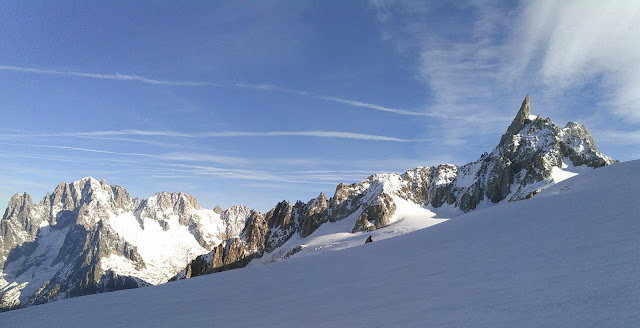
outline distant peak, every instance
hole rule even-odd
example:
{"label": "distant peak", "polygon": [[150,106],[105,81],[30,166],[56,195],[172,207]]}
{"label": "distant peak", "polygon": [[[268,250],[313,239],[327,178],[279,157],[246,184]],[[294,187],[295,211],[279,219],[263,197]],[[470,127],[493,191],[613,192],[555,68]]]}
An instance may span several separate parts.
{"label": "distant peak", "polygon": [[32,202],[31,197],[27,192],[22,192],[24,193],[15,193],[11,198],[9,202],[10,203],[21,203]]}
{"label": "distant peak", "polygon": [[28,207],[33,206],[32,200],[30,196],[27,192],[22,193],[17,193],[13,195],[9,201],[8,205],[2,218],[3,220],[7,219],[24,210]]}

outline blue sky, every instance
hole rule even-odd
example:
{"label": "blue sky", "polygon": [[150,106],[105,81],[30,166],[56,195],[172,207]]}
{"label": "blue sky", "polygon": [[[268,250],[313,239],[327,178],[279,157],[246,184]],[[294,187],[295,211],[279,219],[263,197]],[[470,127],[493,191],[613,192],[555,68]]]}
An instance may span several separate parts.
{"label": "blue sky", "polygon": [[203,207],[242,205],[266,211],[282,199],[307,201],[322,191],[332,196],[336,184],[356,182],[375,172],[401,172],[419,166],[468,163],[495,146],[527,93],[531,93],[532,111],[563,125],[571,120],[586,124],[601,151],[621,161],[640,157],[640,1],[565,1],[473,1],[469,2],[305,1],[161,2],[157,1],[73,2],[0,1],[0,206],[4,207],[13,193],[27,191],[38,201],[61,181],[73,181],[89,175],[125,187],[132,195],[145,198],[159,191],[181,191],[196,195]]}

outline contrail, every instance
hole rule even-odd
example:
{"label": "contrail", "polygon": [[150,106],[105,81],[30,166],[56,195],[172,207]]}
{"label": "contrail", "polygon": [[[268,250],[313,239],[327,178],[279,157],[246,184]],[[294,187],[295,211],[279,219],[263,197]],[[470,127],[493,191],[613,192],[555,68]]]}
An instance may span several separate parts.
{"label": "contrail", "polygon": [[317,94],[302,90],[283,88],[275,85],[236,83],[231,84],[207,82],[160,80],[136,75],[122,74],[105,74],[54,70],[22,67],[7,65],[0,65],[0,70],[12,71],[25,73],[38,74],[57,75],[106,80],[131,81],[136,81],[148,84],[158,85],[175,86],[202,87],[229,88],[236,88],[258,90],[262,91],[286,93],[310,97],[322,100],[348,105],[354,107],[363,108],[392,113],[400,115],[413,116],[438,117],[437,115],[421,112],[417,112],[394,108],[353,100],[330,96]]}
{"label": "contrail", "polygon": [[94,137],[117,136],[156,136],[167,137],[190,138],[217,138],[240,137],[270,137],[293,136],[308,137],[349,139],[377,141],[404,142],[416,142],[425,140],[407,139],[378,135],[336,131],[270,131],[266,132],[246,131],[229,131],[211,132],[187,133],[172,131],[136,130],[111,130],[109,131],[98,131],[59,133],[31,134],[0,134],[0,138],[8,139],[17,138],[40,137]]}

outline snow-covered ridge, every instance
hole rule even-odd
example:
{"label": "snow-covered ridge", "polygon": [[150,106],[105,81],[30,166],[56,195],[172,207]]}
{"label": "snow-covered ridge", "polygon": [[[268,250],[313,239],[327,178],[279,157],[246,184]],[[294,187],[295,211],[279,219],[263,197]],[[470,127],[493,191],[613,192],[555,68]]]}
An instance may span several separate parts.
{"label": "snow-covered ridge", "polygon": [[401,174],[385,173],[372,175],[360,183],[337,186],[334,196],[327,200],[324,194],[306,203],[299,202],[293,205],[285,201],[280,203],[269,213],[250,219],[240,239],[230,240],[210,254],[194,261],[175,278],[182,278],[234,268],[252,259],[252,263],[268,263],[283,259],[348,247],[363,235],[380,236],[401,234],[407,231],[401,227],[407,208],[415,207],[427,211],[420,216],[426,219],[413,225],[413,230],[431,225],[427,219],[438,213],[437,218],[450,218],[475,209],[489,207],[504,201],[513,201],[529,198],[555,183],[582,172],[616,162],[599,152],[584,126],[569,122],[565,128],[560,128],[548,119],[529,114],[530,104],[527,96],[516,116],[497,146],[489,153],[485,153],[477,160],[462,166],[447,164],[430,167],[419,167]]}
{"label": "snow-covered ridge", "polygon": [[36,304],[74,296],[163,283],[167,281],[252,265],[347,248],[361,244],[368,235],[378,240],[417,230],[476,209],[489,207],[498,203],[530,198],[551,185],[576,174],[616,162],[599,152],[584,126],[572,122],[562,129],[548,119],[530,115],[528,95],[515,118],[495,148],[475,161],[462,166],[447,164],[412,169],[403,174],[385,173],[372,175],[360,183],[338,185],[332,198],[322,194],[306,202],[280,202],[268,213],[260,213],[239,205],[226,210],[201,208],[195,197],[182,193],[160,192],[145,200],[130,197],[124,188],[91,178],[61,184],[36,205],[27,193],[14,195],[0,224],[0,309]]}
{"label": "snow-covered ridge", "polygon": [[145,200],[130,197],[124,189],[116,185],[112,186],[88,176],[78,181],[59,184],[52,194],[47,194],[40,203],[34,204],[28,194],[16,194],[11,200],[0,226],[0,268],[0,309],[40,303],[71,296],[145,285],[153,285],[166,282],[197,256],[208,252],[224,240],[238,236],[250,213],[244,208],[234,208],[220,213],[200,208],[195,197],[182,193],[158,193]]}

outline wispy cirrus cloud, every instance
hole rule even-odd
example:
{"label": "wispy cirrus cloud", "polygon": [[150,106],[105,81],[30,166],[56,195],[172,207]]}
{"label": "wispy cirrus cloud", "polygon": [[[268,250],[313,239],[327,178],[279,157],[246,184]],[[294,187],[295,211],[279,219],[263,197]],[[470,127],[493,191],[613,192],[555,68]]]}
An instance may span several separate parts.
{"label": "wispy cirrus cloud", "polygon": [[570,91],[577,90],[595,81],[597,88],[601,90],[600,104],[614,114],[626,121],[638,123],[640,118],[640,41],[640,1],[559,1],[532,1],[522,7],[519,16],[521,24],[509,41],[514,48],[514,68],[533,70],[540,78],[548,90]]}
{"label": "wispy cirrus cloud", "polygon": [[179,153],[157,154],[153,154],[134,152],[123,152],[100,149],[82,147],[46,144],[21,144],[0,142],[2,144],[12,146],[39,148],[44,148],[62,150],[66,150],[78,152],[91,153],[105,155],[109,155],[131,157],[178,161],[195,161],[208,162],[232,165],[245,164],[249,161],[244,158],[228,156],[224,156],[208,154]]}
{"label": "wispy cirrus cloud", "polygon": [[130,81],[136,81],[149,84],[175,86],[198,86],[221,87],[232,87],[235,85],[227,84],[219,84],[207,82],[177,81],[160,80],[134,75],[115,73],[117,74],[111,74],[89,73],[83,72],[65,71],[45,69],[22,67],[7,65],[0,65],[0,70],[14,71],[18,72],[36,74],[69,76],[105,80]]}
{"label": "wispy cirrus cloud", "polygon": [[330,185],[334,186],[341,182],[338,177],[332,176],[327,179],[322,179],[317,175],[310,176],[306,175],[292,175],[285,172],[276,172],[252,169],[223,168],[204,165],[178,164],[169,165],[181,169],[182,174],[188,174],[198,176],[206,176],[227,179],[257,181],[267,181],[288,183],[318,185]]}
{"label": "wispy cirrus cloud", "polygon": [[268,131],[264,132],[256,131],[225,131],[205,132],[189,133],[173,131],[139,130],[110,130],[108,131],[94,131],[80,132],[58,133],[41,133],[27,134],[23,133],[13,134],[0,134],[0,138],[9,139],[32,137],[96,137],[119,136],[149,136],[187,138],[220,138],[243,137],[305,137],[328,138],[349,139],[375,141],[404,142],[402,143],[429,141],[425,139],[408,139],[379,135],[365,134],[361,133],[338,131]]}
{"label": "wispy cirrus cloud", "polygon": [[[249,181],[268,181],[281,183],[331,186],[343,182],[360,181],[370,174],[380,171],[379,167],[398,166],[397,159],[340,160],[321,158],[266,158],[234,157],[201,152],[179,152],[156,154],[150,153],[128,152],[63,145],[41,144],[21,144],[0,142],[0,144],[18,147],[20,153],[3,152],[0,156],[6,159],[19,158],[26,158],[40,160],[48,167],[53,161],[71,164],[69,168],[76,175],[94,175],[107,176],[118,173],[138,173],[151,174],[155,177],[171,178],[186,177],[194,178],[203,177]],[[58,155],[41,155],[42,148],[81,153],[87,153],[89,157],[58,153]],[[328,169],[290,169],[308,166],[312,163],[316,165],[320,163]],[[419,166],[419,161],[415,160],[410,163],[404,161],[398,165],[403,168]],[[30,169],[40,169],[37,164]],[[354,171],[352,167],[362,167]],[[21,167],[22,172],[28,168]],[[339,169],[345,166],[349,169]],[[42,171],[49,172],[49,168]]]}
{"label": "wispy cirrus cloud", "polygon": [[348,105],[353,107],[373,110],[408,116],[423,116],[428,117],[433,115],[428,113],[395,108],[361,101],[318,94],[307,91],[280,87],[275,85],[263,84],[233,83],[218,83],[202,81],[183,81],[161,80],[137,75],[125,74],[108,74],[68,71],[23,67],[8,65],[0,65],[0,70],[11,71],[32,74],[65,76],[104,80],[127,81],[135,81],[148,84],[170,86],[195,87],[232,88],[247,89],[272,92],[278,92],[310,97],[326,101]]}
{"label": "wispy cirrus cloud", "polygon": [[[628,123],[640,123],[640,55],[640,1],[616,1],[612,2],[568,0],[528,1],[519,3],[484,0],[465,3],[430,3],[372,0],[372,5],[377,12],[383,37],[394,45],[398,50],[415,58],[417,75],[436,97],[428,109],[431,114],[442,113],[444,118],[477,114],[486,117],[511,117],[502,109],[513,102],[502,100],[521,98],[530,92],[536,103],[554,106],[573,101],[576,93],[595,93],[598,100],[597,104]],[[451,11],[456,13],[444,21],[437,17]],[[454,132],[457,128],[445,120],[445,130]],[[459,24],[461,28],[455,28],[457,18],[473,24]],[[457,133],[464,134],[465,128],[461,127]]]}
{"label": "wispy cirrus cloud", "polygon": [[[425,131],[429,131],[431,136],[438,139],[443,151],[452,146],[459,148],[475,142],[485,136],[500,133],[513,117],[505,108],[516,107],[520,104],[511,96],[509,100],[505,95],[513,92],[513,88],[496,87],[501,81],[499,68],[501,58],[504,54],[499,43],[494,40],[501,29],[493,26],[501,22],[488,14],[500,8],[489,3],[490,10],[477,10],[484,5],[450,2],[371,1],[381,28],[381,37],[401,53],[412,61],[415,66],[415,77],[424,84],[430,95],[426,108],[427,113],[438,121],[425,120]],[[514,98],[524,98],[526,91]],[[449,19],[440,19],[445,14]],[[518,108],[512,108],[514,115]]]}

